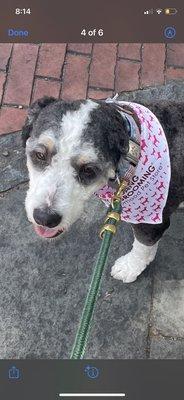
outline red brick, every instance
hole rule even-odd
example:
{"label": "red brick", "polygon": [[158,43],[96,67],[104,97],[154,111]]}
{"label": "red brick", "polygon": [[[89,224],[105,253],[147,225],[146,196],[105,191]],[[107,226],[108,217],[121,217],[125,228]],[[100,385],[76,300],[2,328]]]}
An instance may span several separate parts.
{"label": "red brick", "polygon": [[16,104],[29,105],[32,88],[34,74],[36,62],[37,58],[38,46],[33,44],[15,44],[13,50],[12,61],[10,69],[10,73],[8,78],[8,82],[5,94],[4,102],[10,104]]}
{"label": "red brick", "polygon": [[143,49],[143,57],[141,78],[141,86],[143,87],[158,84],[163,84],[164,82],[164,75],[165,53],[165,45],[163,44],[144,44]]}
{"label": "red brick", "polygon": [[94,45],[93,56],[90,73],[90,78],[89,85],[92,86],[100,88],[110,89],[114,89],[114,73],[116,61],[116,57],[117,45],[113,43],[109,44],[96,44]]}
{"label": "red brick", "polygon": [[140,54],[141,44],[137,43],[120,43],[118,47],[118,56],[124,58],[136,60],[140,60]]}
{"label": "red brick", "polygon": [[3,86],[5,82],[6,76],[6,74],[2,72],[0,72],[0,104],[2,99],[3,93]]}
{"label": "red brick", "polygon": [[74,51],[77,52],[86,54],[90,54],[92,50],[92,44],[88,43],[70,43],[68,46],[68,50]]}
{"label": "red brick", "polygon": [[171,67],[167,69],[166,73],[166,77],[167,81],[171,80],[175,80],[184,79],[184,69],[182,68],[175,68]]}
{"label": "red brick", "polygon": [[23,109],[13,108],[6,107],[2,107],[0,111],[0,134],[2,134],[14,132],[21,130],[24,123],[27,112]]}
{"label": "red brick", "polygon": [[88,94],[88,98],[95,99],[105,99],[109,97],[112,97],[113,95],[113,91],[108,90],[108,91],[97,90],[90,88],[89,87]]}
{"label": "red brick", "polygon": [[184,67],[184,44],[180,43],[178,44],[169,44],[167,50],[167,65],[170,66],[170,65],[175,66],[179,66]]}
{"label": "red brick", "polygon": [[12,45],[11,43],[6,43],[8,44],[3,43],[1,44],[0,45],[0,69],[4,69],[5,70],[11,53]]}
{"label": "red brick", "polygon": [[68,100],[81,99],[86,98],[87,87],[88,81],[88,71],[90,59],[84,56],[74,55],[70,55],[68,54],[64,71],[64,78],[62,88],[62,97],[64,100]]}
{"label": "red brick", "polygon": [[122,60],[117,62],[116,74],[115,85],[115,90],[116,92],[127,91],[138,89],[139,85],[139,75],[140,63],[136,63],[131,61],[126,60]]}
{"label": "red brick", "polygon": [[57,98],[59,97],[60,87],[60,82],[52,81],[47,81],[43,79],[36,79],[35,82],[33,94],[33,101],[46,95],[48,96],[52,96]]}
{"label": "red brick", "polygon": [[62,68],[64,61],[66,49],[66,44],[57,44],[51,43],[53,44],[42,44],[40,49],[37,68],[36,73],[38,75],[51,77],[60,78]]}

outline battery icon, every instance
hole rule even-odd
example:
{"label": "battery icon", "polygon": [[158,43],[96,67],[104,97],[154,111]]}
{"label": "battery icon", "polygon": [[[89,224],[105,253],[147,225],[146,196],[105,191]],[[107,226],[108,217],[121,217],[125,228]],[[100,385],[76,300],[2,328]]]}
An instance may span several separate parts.
{"label": "battery icon", "polygon": [[175,8],[167,8],[164,10],[165,14],[166,15],[175,15],[177,13],[177,9]]}

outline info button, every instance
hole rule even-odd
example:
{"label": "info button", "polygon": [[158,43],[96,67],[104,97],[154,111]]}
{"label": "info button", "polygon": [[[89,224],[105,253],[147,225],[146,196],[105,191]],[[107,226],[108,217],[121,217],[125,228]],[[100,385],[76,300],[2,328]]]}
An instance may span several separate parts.
{"label": "info button", "polygon": [[28,37],[29,35],[29,31],[23,29],[19,29],[9,28],[8,31],[8,36],[11,37],[19,37],[23,38],[24,37]]}

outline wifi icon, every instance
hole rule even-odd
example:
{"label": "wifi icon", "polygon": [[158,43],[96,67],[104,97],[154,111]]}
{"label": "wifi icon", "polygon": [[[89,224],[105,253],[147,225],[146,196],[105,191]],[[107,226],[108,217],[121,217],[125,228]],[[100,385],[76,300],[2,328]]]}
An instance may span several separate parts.
{"label": "wifi icon", "polygon": [[161,14],[163,10],[161,9],[157,9],[156,12],[159,16]]}

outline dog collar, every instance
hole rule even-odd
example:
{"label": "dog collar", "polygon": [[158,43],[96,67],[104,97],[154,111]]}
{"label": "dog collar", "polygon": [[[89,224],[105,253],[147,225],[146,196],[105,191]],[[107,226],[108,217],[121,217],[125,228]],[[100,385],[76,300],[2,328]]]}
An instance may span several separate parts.
{"label": "dog collar", "polygon": [[119,102],[116,102],[115,98],[113,99],[107,99],[105,103],[112,103],[116,109],[121,115],[125,123],[126,127],[129,137],[129,148],[128,153],[124,156],[120,158],[116,172],[115,178],[110,180],[111,187],[115,187],[122,179],[126,179],[130,182],[133,176],[140,157],[140,140],[141,140],[139,128],[133,116],[133,112],[124,108]]}
{"label": "dog collar", "polygon": [[128,152],[125,157],[126,160],[135,167],[137,166],[140,154],[140,132],[137,124],[132,116],[124,110],[122,112],[119,110],[123,119],[124,119],[129,137],[129,148]]}

